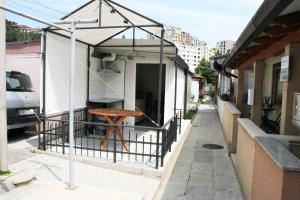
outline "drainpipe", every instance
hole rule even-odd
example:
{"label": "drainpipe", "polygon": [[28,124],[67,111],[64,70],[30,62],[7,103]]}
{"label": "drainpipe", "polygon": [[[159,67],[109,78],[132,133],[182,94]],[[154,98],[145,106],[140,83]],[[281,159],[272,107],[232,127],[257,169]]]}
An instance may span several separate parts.
{"label": "drainpipe", "polygon": [[[6,30],[5,25],[5,11],[0,9],[0,171],[8,171],[7,152],[7,120],[6,99],[6,69],[5,65],[6,45],[6,38],[5,34]],[[0,4],[4,4],[4,0],[0,0]]]}

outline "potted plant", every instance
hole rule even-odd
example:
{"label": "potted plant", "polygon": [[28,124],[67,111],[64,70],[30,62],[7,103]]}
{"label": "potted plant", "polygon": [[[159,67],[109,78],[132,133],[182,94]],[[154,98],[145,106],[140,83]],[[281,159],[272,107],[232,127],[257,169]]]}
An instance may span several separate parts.
{"label": "potted plant", "polygon": [[272,107],[271,102],[271,97],[269,96],[265,96],[264,99],[264,107],[267,108]]}

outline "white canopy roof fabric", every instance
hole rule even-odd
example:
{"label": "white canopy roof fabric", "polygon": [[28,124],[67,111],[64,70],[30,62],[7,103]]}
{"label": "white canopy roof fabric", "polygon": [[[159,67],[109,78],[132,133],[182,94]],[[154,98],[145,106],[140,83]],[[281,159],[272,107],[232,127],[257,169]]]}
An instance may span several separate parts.
{"label": "white canopy roof fabric", "polygon": [[[97,23],[76,24],[76,39],[83,42],[87,43],[93,46],[97,46],[103,42],[110,39],[128,29],[132,27],[137,27],[158,37],[160,37],[161,32],[161,28],[163,28],[163,24],[162,24],[144,16],[121,5],[117,3],[110,0],[92,0],[61,19],[98,19]],[[54,28],[50,28],[49,30],[60,34],[69,37],[69,34],[64,31],[58,30]],[[68,28],[71,26],[66,24],[65,23],[64,27]],[[173,44],[166,38],[164,38],[168,43]]]}

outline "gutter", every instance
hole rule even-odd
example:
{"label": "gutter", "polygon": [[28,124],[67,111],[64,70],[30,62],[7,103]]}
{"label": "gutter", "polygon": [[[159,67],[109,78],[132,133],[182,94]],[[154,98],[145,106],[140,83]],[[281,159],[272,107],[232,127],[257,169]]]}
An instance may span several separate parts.
{"label": "gutter", "polygon": [[222,66],[223,68],[227,67],[231,67],[229,65],[248,45],[250,45],[253,40],[262,33],[265,28],[270,25],[275,18],[294,0],[265,0],[259,8],[239,37],[234,47],[230,52],[228,56],[224,62]]}

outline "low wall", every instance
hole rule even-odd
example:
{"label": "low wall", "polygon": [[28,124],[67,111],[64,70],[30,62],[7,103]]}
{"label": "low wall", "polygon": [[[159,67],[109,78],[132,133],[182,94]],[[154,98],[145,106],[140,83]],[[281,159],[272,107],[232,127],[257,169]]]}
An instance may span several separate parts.
{"label": "low wall", "polygon": [[236,173],[238,177],[241,187],[243,193],[246,200],[250,200],[251,198],[253,178],[254,161],[256,145],[255,136],[265,136],[266,134],[257,126],[249,119],[239,118],[238,121],[238,133],[237,137],[236,160]]}
{"label": "low wall", "polygon": [[[289,139],[281,141],[272,137],[256,137],[256,141],[259,145],[256,145],[253,174],[252,195],[251,195],[253,200],[267,199],[278,200],[300,200],[300,160],[290,152],[286,146],[281,142],[286,142],[290,141]],[[292,141],[295,141],[293,138]],[[296,141],[298,141],[297,137]]]}
{"label": "low wall", "polygon": [[223,102],[225,102],[221,100],[220,96],[217,96],[217,109],[219,117],[221,123],[223,123]]}
{"label": "low wall", "polygon": [[300,137],[291,136],[271,135],[267,134],[249,119],[238,118],[238,124],[237,148],[236,159],[236,173],[240,183],[241,188],[243,192],[245,200],[262,200],[266,199],[279,200],[296,200],[300,199],[300,190],[299,186],[300,182],[300,160],[288,150],[286,144],[290,141],[300,142]]}
{"label": "low wall", "polygon": [[234,105],[229,102],[225,101],[223,101],[223,120],[222,125],[225,138],[228,148],[229,153],[235,153],[236,151],[237,141],[238,127],[238,123],[237,119],[240,117],[241,113]]}

